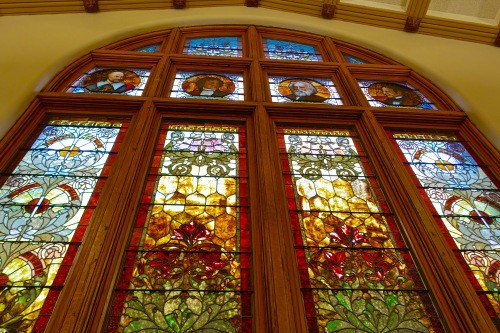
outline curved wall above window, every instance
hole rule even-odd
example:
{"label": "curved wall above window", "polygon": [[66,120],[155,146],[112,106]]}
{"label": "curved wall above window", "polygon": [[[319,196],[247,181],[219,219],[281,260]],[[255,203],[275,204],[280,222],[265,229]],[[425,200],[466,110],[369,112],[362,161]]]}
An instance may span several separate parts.
{"label": "curved wall above window", "polygon": [[[373,51],[329,37],[279,28],[234,25],[230,26],[202,26],[167,29],[136,36],[94,50],[60,71],[44,88],[3,141],[1,171],[8,176],[7,185],[13,184],[22,147],[35,139],[38,126],[54,119],[72,124],[122,120],[130,125],[117,146],[113,166],[106,167],[107,182],[98,190],[101,202],[94,200],[88,230],[63,287],[59,300],[54,295],[50,305],[59,316],[42,321],[52,331],[74,326],[83,331],[114,331],[152,328],[162,330],[217,329],[225,331],[331,331],[369,327],[374,330],[410,328],[417,331],[479,331],[492,328],[500,312],[496,251],[500,213],[494,201],[498,196],[498,159],[493,147],[472,124],[459,106],[436,86],[409,67]],[[413,140],[452,140],[433,151],[424,144],[409,160],[424,175],[428,169],[446,179],[457,170],[482,170],[474,180],[477,195],[466,197],[467,184],[453,184],[449,202],[466,202],[468,206],[452,216],[435,209],[428,200],[429,186],[422,188],[399,158],[411,151],[403,141],[398,148],[391,139],[403,137],[408,132]],[[472,229],[479,234],[489,229],[479,248],[469,244],[465,251],[444,232],[440,219],[456,227],[449,232],[467,233],[466,223],[483,223]],[[32,196],[25,204],[25,214],[46,210],[48,199]],[[56,151],[65,161],[85,153],[70,145]],[[19,191],[6,188],[2,203],[7,211]],[[9,235],[21,230],[7,219],[3,222]],[[16,283],[14,274],[2,274],[4,284]],[[471,215],[461,220],[466,209]]]}

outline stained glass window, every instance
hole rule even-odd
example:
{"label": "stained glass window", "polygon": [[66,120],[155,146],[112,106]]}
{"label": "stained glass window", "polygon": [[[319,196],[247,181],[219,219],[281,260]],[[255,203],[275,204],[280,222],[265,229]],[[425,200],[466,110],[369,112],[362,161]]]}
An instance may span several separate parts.
{"label": "stained glass window", "polygon": [[247,179],[244,129],[240,126],[170,125],[164,124],[130,245],[127,251],[123,273],[117,289],[111,316],[108,326],[108,332],[154,331],[171,332],[251,332],[249,264],[250,260],[250,239],[248,221]]}
{"label": "stained glass window", "polygon": [[376,178],[370,169],[357,137],[349,130],[321,130],[279,129],[278,134],[281,158],[283,167],[290,215],[308,324],[309,332],[379,332],[402,331],[414,332],[443,331],[432,308],[428,293],[419,277],[409,251],[400,235],[393,216],[384,200]]}
{"label": "stained glass window", "polygon": [[480,164],[468,151],[465,145],[455,135],[447,135],[394,133],[392,137],[402,154],[402,158],[418,182],[420,191],[428,200],[430,209],[434,212],[436,221],[443,232],[486,307],[492,317],[500,316],[500,193],[498,186],[488,174],[488,169]]}
{"label": "stained glass window", "polygon": [[342,54],[346,60],[350,63],[359,64],[368,64],[369,62],[360,58],[356,57],[346,53],[342,52]]}
{"label": "stained glass window", "polygon": [[238,57],[242,57],[242,52],[241,37],[230,36],[232,37],[214,37],[194,38],[190,38],[186,40],[184,47],[183,53],[188,54],[207,56],[215,56]]}
{"label": "stained glass window", "polygon": [[43,332],[81,242],[114,158],[116,147],[122,139],[125,127],[123,123],[83,121],[51,121],[43,130],[11,173],[6,178],[0,189],[0,323],[0,330],[22,332]]}
{"label": "stained glass window", "polygon": [[265,38],[263,40],[265,57],[270,59],[287,60],[317,61],[322,61],[321,55],[315,46],[304,44],[288,41]]}
{"label": "stained glass window", "polygon": [[270,76],[269,80],[272,102],[298,102],[321,103],[325,103],[333,105],[342,105],[343,103],[341,98],[334,84],[330,79],[318,78],[308,79],[310,78],[295,78],[276,76]]}
{"label": "stained glass window", "polygon": [[380,107],[401,107],[425,109],[433,110],[438,108],[418,90],[406,82],[387,82],[381,81],[359,80],[358,83],[371,106]]}
{"label": "stained glass window", "polygon": [[78,93],[118,94],[133,96],[141,96],[150,74],[150,70],[140,69],[110,68],[97,67],[84,74],[68,88],[67,92]]}
{"label": "stained glass window", "polygon": [[150,53],[159,52],[161,47],[161,43],[156,43],[158,44],[154,44],[146,46],[136,49],[136,51],[141,52]]}
{"label": "stained glass window", "polygon": [[219,73],[205,73],[178,71],[174,80],[173,86],[170,97],[183,98],[209,98],[233,100],[244,100],[243,76],[241,74]]}

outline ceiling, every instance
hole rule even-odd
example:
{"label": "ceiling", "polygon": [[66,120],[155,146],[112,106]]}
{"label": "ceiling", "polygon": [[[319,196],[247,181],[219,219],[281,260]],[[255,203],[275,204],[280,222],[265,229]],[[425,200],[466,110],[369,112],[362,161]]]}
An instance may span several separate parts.
{"label": "ceiling", "polygon": [[326,20],[340,20],[406,31],[500,46],[500,0],[0,0],[0,16],[11,15],[26,15],[83,12],[93,13],[98,12],[125,10],[155,9],[190,8],[228,6],[238,6],[259,7],[298,13],[311,16],[322,17]]}

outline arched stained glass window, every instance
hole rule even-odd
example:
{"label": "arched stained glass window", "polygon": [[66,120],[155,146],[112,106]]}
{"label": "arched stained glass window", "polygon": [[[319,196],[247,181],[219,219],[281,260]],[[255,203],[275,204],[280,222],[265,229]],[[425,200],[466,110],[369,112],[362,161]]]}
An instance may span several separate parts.
{"label": "arched stained glass window", "polygon": [[34,332],[147,332],[334,332],[338,331],[477,332],[493,331],[499,316],[498,199],[498,161],[493,148],[452,100],[410,68],[374,52],[328,37],[288,30],[254,26],[178,27],[133,37],[99,48],[68,67],[48,84],[1,143],[4,159],[0,161],[1,180],[0,259],[0,330]]}

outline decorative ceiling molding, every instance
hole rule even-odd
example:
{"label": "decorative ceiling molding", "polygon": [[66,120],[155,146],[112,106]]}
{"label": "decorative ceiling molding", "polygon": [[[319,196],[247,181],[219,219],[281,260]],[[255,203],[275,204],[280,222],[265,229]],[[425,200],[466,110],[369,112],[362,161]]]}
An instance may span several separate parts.
{"label": "decorative ceiling molding", "polygon": [[[459,6],[463,6],[462,11],[472,6],[470,0],[435,0],[400,0],[400,6],[394,5],[398,1],[380,0],[350,1],[346,0],[250,0],[241,1],[227,0],[190,0],[190,8],[229,6],[237,6],[258,7],[275,10],[294,13],[327,19],[339,20],[397,30],[481,43],[498,46],[497,37],[500,32],[500,22],[495,23],[493,19],[485,21],[479,16],[487,9],[480,7],[482,2],[478,1],[475,6],[483,11],[469,16],[477,21],[467,20],[467,16],[463,19],[452,13],[452,8],[456,11]],[[84,0],[75,2],[74,0],[0,0],[0,16],[9,15],[19,15],[86,12],[91,13],[120,10],[163,9],[169,8],[170,2],[175,9],[184,9],[188,0],[172,0],[172,2],[164,0]],[[435,11],[429,12],[429,8],[437,1],[450,1],[450,12],[438,11],[444,15],[435,16]],[[500,9],[496,15],[500,18]]]}
{"label": "decorative ceiling molding", "polygon": [[98,0],[83,0],[83,2],[84,8],[87,13],[94,13],[99,11],[99,5]]}
{"label": "decorative ceiling molding", "polygon": [[178,9],[184,9],[186,6],[186,0],[173,0],[173,8]]}

